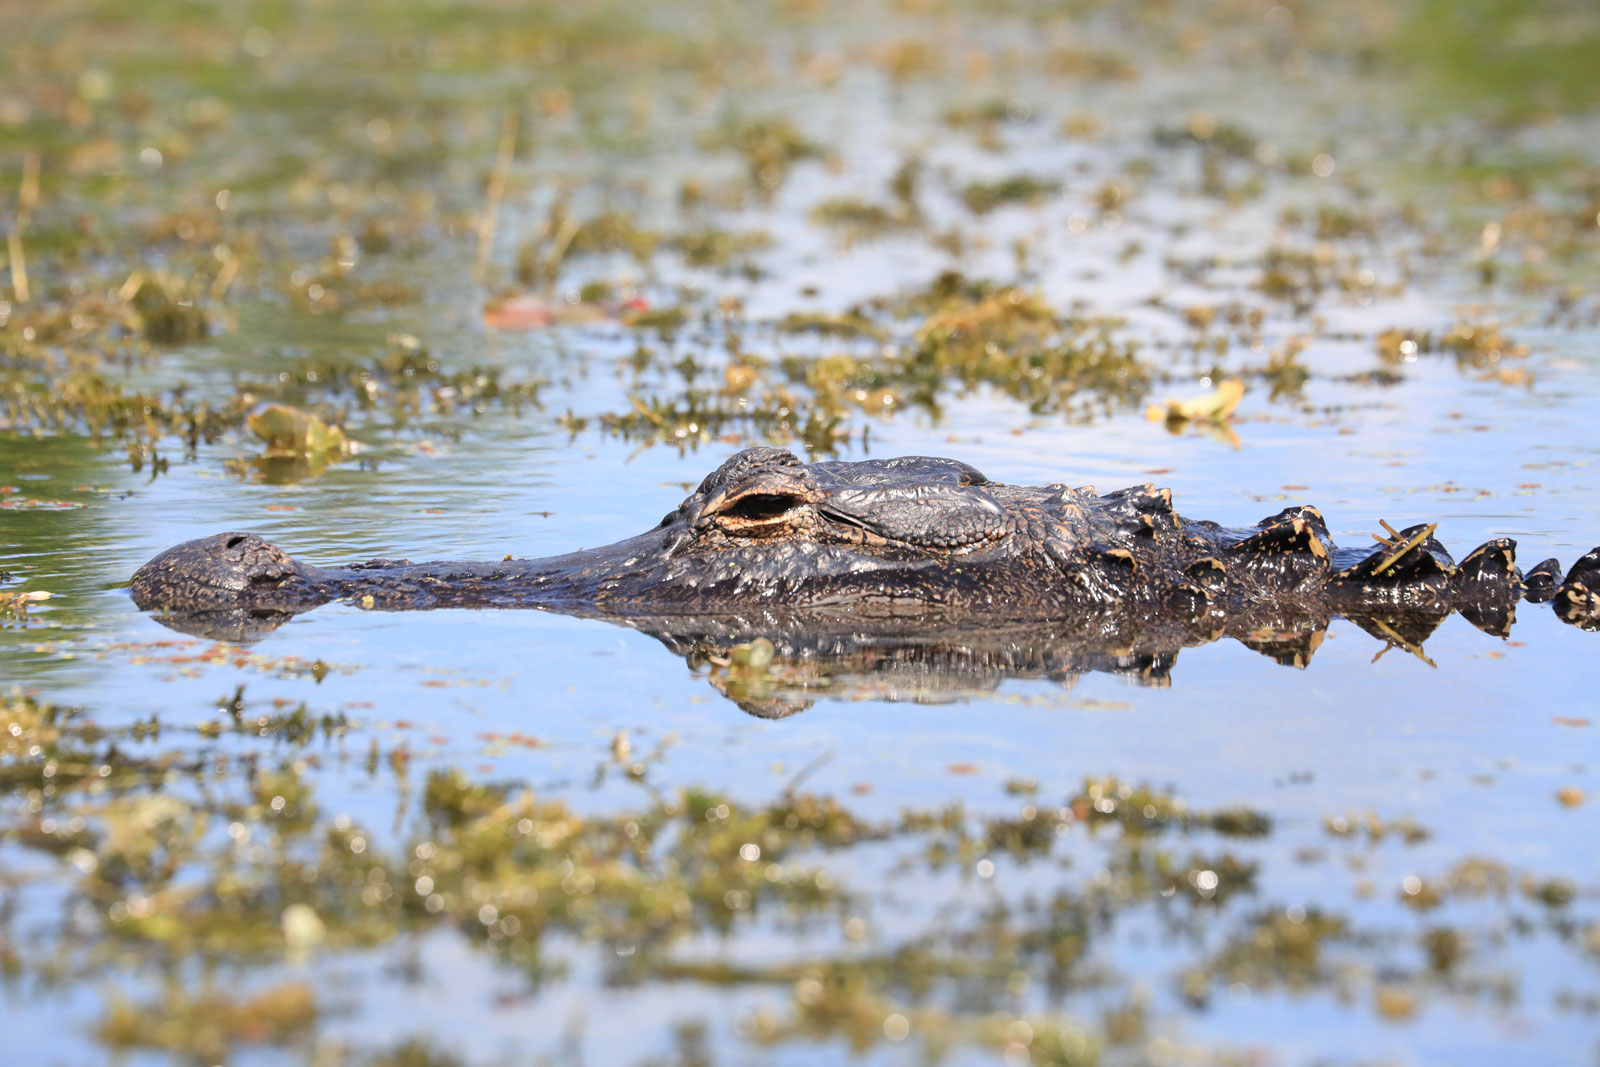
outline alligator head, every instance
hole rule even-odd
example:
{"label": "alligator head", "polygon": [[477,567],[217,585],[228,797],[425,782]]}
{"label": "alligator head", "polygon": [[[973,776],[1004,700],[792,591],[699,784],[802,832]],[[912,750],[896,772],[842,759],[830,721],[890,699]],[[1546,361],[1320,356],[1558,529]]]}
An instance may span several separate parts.
{"label": "alligator head", "polygon": [[294,612],[346,596],[372,597],[382,607],[606,605],[678,613],[761,603],[820,605],[863,599],[885,604],[945,601],[956,582],[931,580],[930,570],[962,560],[994,560],[1019,550],[1016,517],[986,489],[987,479],[973,467],[956,461],[915,457],[872,462],[803,464],[788,450],[752,447],[727,460],[654,529],[606,547],[538,560],[510,560],[495,564],[375,561],[344,568],[318,568],[299,562],[254,534],[231,532],[183,543],[158,555],[135,573],[129,587],[139,608],[180,614],[238,609],[260,613]]}

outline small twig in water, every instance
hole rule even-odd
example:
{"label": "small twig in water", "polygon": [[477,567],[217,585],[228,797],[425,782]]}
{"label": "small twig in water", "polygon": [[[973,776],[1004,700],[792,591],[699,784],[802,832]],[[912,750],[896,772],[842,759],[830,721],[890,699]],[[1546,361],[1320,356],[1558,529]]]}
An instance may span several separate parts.
{"label": "small twig in water", "polygon": [[1379,658],[1392,647],[1402,648],[1429,666],[1436,669],[1438,665],[1424,654],[1421,647],[1409,641],[1381,620],[1371,619],[1385,634],[1388,644],[1374,656],[1372,662],[1376,663]]}
{"label": "small twig in water", "polygon": [[[1425,527],[1405,542],[1399,545],[1374,568],[1374,574],[1382,574],[1414,548],[1432,536],[1437,528],[1438,523],[1433,523]],[[1398,540],[1399,534],[1393,531],[1385,521],[1383,524]],[[1393,542],[1382,542],[1387,544]]]}
{"label": "small twig in water", "polygon": [[834,751],[829,749],[813,759],[791,778],[781,793],[786,796],[792,796],[795,790],[804,780],[831,760],[834,756]]}
{"label": "small twig in water", "polygon": [[473,275],[474,282],[481,283],[485,276],[494,242],[500,204],[504,196],[510,167],[513,160],[519,123],[519,111],[513,107],[504,116],[495,166],[488,184],[485,210],[478,227],[478,246]]}
{"label": "small twig in water", "polygon": [[20,304],[29,302],[30,290],[26,269],[22,232],[30,219],[38,197],[40,160],[37,152],[31,151],[24,154],[22,176],[14,222],[7,236],[8,255],[14,299]]}

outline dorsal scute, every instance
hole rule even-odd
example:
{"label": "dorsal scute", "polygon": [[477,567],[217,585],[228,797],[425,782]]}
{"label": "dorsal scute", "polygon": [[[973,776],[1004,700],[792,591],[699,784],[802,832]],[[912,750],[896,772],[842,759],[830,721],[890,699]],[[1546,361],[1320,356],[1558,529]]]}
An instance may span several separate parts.
{"label": "dorsal scute", "polygon": [[1256,532],[1229,547],[1228,554],[1241,556],[1262,555],[1303,554],[1322,561],[1327,561],[1329,557],[1325,526],[1320,526],[1320,515],[1316,516],[1317,521],[1289,512],[1260,523]]}
{"label": "dorsal scute", "polygon": [[1228,588],[1227,567],[1215,557],[1208,556],[1194,561],[1184,568],[1184,573],[1188,579],[1215,595],[1223,592]]}
{"label": "dorsal scute", "polygon": [[1563,572],[1559,559],[1551,557],[1542,561],[1526,571],[1522,577],[1525,598],[1531,603],[1547,603],[1552,599],[1563,580]]}
{"label": "dorsal scute", "polygon": [[1502,584],[1521,583],[1521,571],[1516,567],[1515,556],[1516,542],[1509,538],[1495,538],[1475,548],[1458,564],[1454,580],[1458,590],[1490,584]]}
{"label": "dorsal scute", "polygon": [[1089,546],[1088,551],[1097,562],[1113,570],[1118,570],[1130,575],[1140,574],[1140,567],[1137,557],[1127,548],[1095,542]]}
{"label": "dorsal scute", "polygon": [[1127,535],[1153,536],[1162,531],[1176,531],[1180,525],[1173,508],[1170,490],[1146,483],[1105,494],[1098,498],[1098,503],[1104,510],[1104,514],[1115,523],[1120,533]]}
{"label": "dorsal scute", "polygon": [[1128,508],[1133,510],[1157,514],[1171,514],[1173,510],[1171,490],[1164,488],[1158,488],[1149,482],[1104,494],[1099,498],[1107,507]]}
{"label": "dorsal scute", "polygon": [[1296,505],[1284,509],[1277,513],[1261,520],[1257,525],[1257,529],[1276,527],[1293,520],[1299,520],[1307,524],[1319,539],[1331,548],[1331,538],[1324,517],[1318,508],[1308,505]]}
{"label": "dorsal scute", "polygon": [[1554,609],[1557,616],[1567,623],[1589,631],[1600,630],[1600,547],[1592,550],[1573,564],[1554,596]]}
{"label": "dorsal scute", "polygon": [[1600,548],[1595,548],[1576,561],[1568,571],[1563,584],[1580,583],[1591,589],[1600,589]]}

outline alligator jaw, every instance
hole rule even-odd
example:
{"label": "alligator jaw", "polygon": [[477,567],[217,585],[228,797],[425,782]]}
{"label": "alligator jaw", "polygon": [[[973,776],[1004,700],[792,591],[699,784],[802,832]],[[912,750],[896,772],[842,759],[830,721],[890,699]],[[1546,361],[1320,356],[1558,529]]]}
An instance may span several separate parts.
{"label": "alligator jaw", "polygon": [[338,599],[380,610],[405,610],[442,607],[551,607],[598,603],[609,581],[638,568],[663,541],[658,534],[645,534],[603,548],[538,559],[506,560],[499,563],[376,561],[339,568],[322,568],[303,563],[254,533],[227,532],[182,543],[157,555],[133,574],[128,587],[137,607],[160,614],[163,622],[187,633],[244,639],[275,628],[291,617]]}
{"label": "alligator jaw", "polygon": [[341,599],[379,610],[409,610],[421,608],[562,608],[575,605],[594,605],[606,599],[608,587],[619,580],[640,575],[664,550],[664,537],[653,531],[607,546],[548,557],[482,562],[420,562],[379,560],[346,568],[321,570],[318,584],[327,594],[323,599]]}

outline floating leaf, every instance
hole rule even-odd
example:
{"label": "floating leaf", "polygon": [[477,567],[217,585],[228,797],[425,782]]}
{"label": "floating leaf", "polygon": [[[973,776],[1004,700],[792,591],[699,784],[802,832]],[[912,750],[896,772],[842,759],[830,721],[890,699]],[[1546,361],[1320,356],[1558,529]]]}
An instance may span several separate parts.
{"label": "floating leaf", "polygon": [[349,445],[342,431],[337,427],[329,425],[313,415],[286,405],[273,405],[247,419],[248,428],[266,444],[265,456],[269,458],[326,459],[342,456],[348,453]]}
{"label": "floating leaf", "polygon": [[639,322],[634,320],[651,314],[649,302],[641,298],[596,301],[580,300],[576,302],[558,301],[548,302],[528,295],[513,295],[486,304],[483,310],[483,323],[487,328],[505,331],[541,329],[561,325],[589,325],[621,321],[631,325],[657,325],[649,321]]}
{"label": "floating leaf", "polygon": [[311,414],[286,405],[272,405],[246,420],[250,429],[266,446],[263,454],[246,461],[229,461],[230,469],[245,476],[252,472],[269,484],[287,484],[319,475],[333,462],[353,453],[356,449],[339,428],[328,424]]}
{"label": "floating leaf", "polygon": [[43,590],[33,590],[0,595],[0,617],[24,618],[30,604],[50,599],[53,594]]}
{"label": "floating leaf", "polygon": [[1245,387],[1242,381],[1235,379],[1222,381],[1214,391],[1197,397],[1169,401],[1164,405],[1150,405],[1146,410],[1146,416],[1151,421],[1165,421],[1169,423],[1198,422],[1224,422],[1230,417],[1244,395]]}

